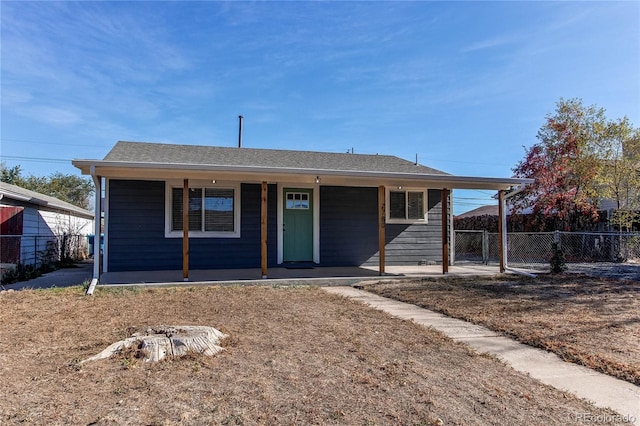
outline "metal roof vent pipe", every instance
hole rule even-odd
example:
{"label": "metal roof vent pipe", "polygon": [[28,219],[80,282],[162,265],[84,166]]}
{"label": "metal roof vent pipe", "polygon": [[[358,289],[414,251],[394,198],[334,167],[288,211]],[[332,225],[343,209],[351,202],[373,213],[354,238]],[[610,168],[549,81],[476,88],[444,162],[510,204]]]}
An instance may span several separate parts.
{"label": "metal roof vent pipe", "polygon": [[238,148],[242,148],[242,140],[243,122],[243,116],[241,115],[239,115],[239,124],[238,143]]}

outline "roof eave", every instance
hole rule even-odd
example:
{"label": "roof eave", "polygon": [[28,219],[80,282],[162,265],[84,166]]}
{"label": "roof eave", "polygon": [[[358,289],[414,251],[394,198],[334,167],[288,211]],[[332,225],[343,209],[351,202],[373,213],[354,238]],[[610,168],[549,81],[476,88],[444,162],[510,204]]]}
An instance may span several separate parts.
{"label": "roof eave", "polygon": [[23,196],[9,192],[0,192],[0,198],[5,198],[30,204],[40,206],[47,207],[54,210],[62,211],[72,213],[77,216],[90,219],[94,219],[95,215],[89,211],[73,206],[73,207],[53,202],[51,202],[34,197]]}
{"label": "roof eave", "polygon": [[[44,199],[34,195],[39,193],[21,188],[26,192],[20,193],[8,187],[4,187],[0,189],[0,199],[5,198],[31,205],[46,207],[49,209],[72,213],[77,216],[94,219],[94,214],[93,213],[80,207],[65,202],[54,197],[50,197],[40,193],[40,195],[49,199]],[[5,185],[15,186],[16,185],[4,184]]]}
{"label": "roof eave", "polygon": [[532,182],[532,179],[459,176],[443,174],[406,173],[346,170],[267,167],[263,166],[246,166],[186,164],[174,163],[125,162],[101,160],[73,160],[72,164],[81,170],[83,174],[94,174],[106,177],[110,177],[109,171],[118,170],[175,171],[187,174],[195,172],[212,172],[243,175],[312,175],[367,179],[373,181],[397,181],[422,182],[444,188],[467,189],[482,189],[505,190]]}

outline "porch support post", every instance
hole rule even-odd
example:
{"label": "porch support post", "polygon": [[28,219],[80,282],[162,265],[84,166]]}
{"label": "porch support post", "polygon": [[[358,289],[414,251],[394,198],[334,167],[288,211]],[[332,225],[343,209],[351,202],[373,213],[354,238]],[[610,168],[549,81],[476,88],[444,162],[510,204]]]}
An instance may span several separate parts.
{"label": "porch support post", "polygon": [[267,233],[268,229],[267,224],[267,212],[268,190],[268,185],[266,181],[263,180],[261,190],[261,275],[263,279],[267,279]]}
{"label": "porch support post", "polygon": [[183,269],[183,281],[189,281],[189,180],[184,178],[183,185],[183,212],[182,216],[183,230],[183,245],[182,249]]}
{"label": "porch support post", "polygon": [[379,275],[385,275],[385,253],[386,233],[385,229],[386,213],[385,190],[385,186],[379,186],[378,191],[378,214],[379,220],[378,225],[379,259]]}
{"label": "porch support post", "polygon": [[100,249],[101,245],[101,224],[102,202],[102,177],[95,174],[95,166],[91,166],[91,174],[94,184],[95,189],[94,214],[94,237],[93,270],[92,279],[86,293],[88,295],[92,295],[99,281],[102,258],[102,254]]}
{"label": "porch support post", "polygon": [[499,202],[498,206],[499,214],[499,221],[498,225],[500,238],[499,251],[499,263],[500,273],[504,273],[506,269],[507,247],[506,223],[505,194],[505,190],[500,190],[498,193],[498,198]]}
{"label": "porch support post", "polygon": [[441,205],[442,211],[441,218],[442,224],[442,273],[446,275],[449,271],[449,212],[449,200],[450,190],[444,187],[441,192]]}

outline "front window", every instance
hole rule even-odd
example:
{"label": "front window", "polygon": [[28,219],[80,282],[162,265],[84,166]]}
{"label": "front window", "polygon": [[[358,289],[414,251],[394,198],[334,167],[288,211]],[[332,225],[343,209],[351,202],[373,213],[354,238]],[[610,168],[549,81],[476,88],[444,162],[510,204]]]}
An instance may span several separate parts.
{"label": "front window", "polygon": [[426,203],[426,192],[423,190],[408,190],[399,189],[388,191],[387,208],[387,220],[390,222],[413,222],[426,221],[426,213],[425,209]]}
{"label": "front window", "polygon": [[286,209],[303,210],[308,210],[310,205],[309,202],[309,193],[290,192],[286,192]]}
{"label": "front window", "polygon": [[[232,187],[201,187],[195,186],[188,189],[188,229],[191,237],[232,237],[239,236],[239,209],[238,188]],[[168,230],[168,236],[181,236],[183,229],[183,187],[170,187],[170,202]]]}

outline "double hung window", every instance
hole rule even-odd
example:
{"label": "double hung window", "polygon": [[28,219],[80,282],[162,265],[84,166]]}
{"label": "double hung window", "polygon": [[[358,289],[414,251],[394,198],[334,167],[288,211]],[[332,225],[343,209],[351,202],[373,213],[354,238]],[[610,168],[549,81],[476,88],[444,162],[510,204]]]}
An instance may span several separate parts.
{"label": "double hung window", "polygon": [[402,223],[425,222],[427,218],[426,211],[426,204],[427,198],[425,190],[399,189],[390,189],[387,193],[387,221],[391,223]]}
{"label": "double hung window", "polygon": [[[193,237],[239,237],[240,212],[239,207],[239,187],[207,187],[194,185],[188,189],[188,225],[189,235]],[[169,215],[167,236],[181,236],[183,232],[183,200],[183,187],[171,187],[168,192],[169,204]]]}

